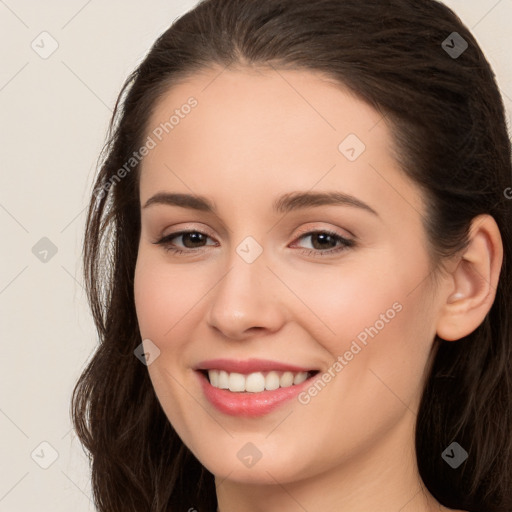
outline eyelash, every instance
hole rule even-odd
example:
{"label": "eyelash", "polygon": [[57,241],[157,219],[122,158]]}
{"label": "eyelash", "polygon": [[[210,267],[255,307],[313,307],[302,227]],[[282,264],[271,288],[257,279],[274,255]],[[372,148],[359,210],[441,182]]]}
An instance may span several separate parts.
{"label": "eyelash", "polygon": [[[311,230],[300,235],[297,240],[316,234],[324,234],[333,237],[337,242],[341,242],[341,246],[337,248],[333,248],[324,251],[316,249],[302,249],[301,254],[308,256],[322,256],[326,254],[331,255],[336,254],[355,246],[355,241],[343,237],[334,231],[326,230]],[[170,242],[173,239],[188,234],[195,233],[203,235],[210,238],[208,234],[197,230],[185,230],[169,234],[154,243],[156,245],[162,245],[165,251],[178,255],[187,254],[203,249],[203,247],[195,249],[189,247],[185,250],[177,248]]]}

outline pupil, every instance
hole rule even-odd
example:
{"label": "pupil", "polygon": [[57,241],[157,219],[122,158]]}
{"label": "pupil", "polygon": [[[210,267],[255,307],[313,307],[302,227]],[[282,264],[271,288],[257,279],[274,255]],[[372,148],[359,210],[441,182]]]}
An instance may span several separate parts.
{"label": "pupil", "polygon": [[191,241],[192,239],[192,244],[201,242],[203,237],[203,234],[199,233],[189,233],[184,235],[184,242],[188,237]]}
{"label": "pupil", "polygon": [[[332,241],[330,242],[334,242],[334,245],[331,243],[331,247],[332,245],[334,247],[336,245],[336,241],[333,239],[332,235],[326,234],[318,234],[313,236],[313,241],[316,238],[320,240],[326,241],[326,239],[330,239]],[[319,249],[324,248],[327,246],[324,244],[320,244],[320,245]],[[313,244],[314,246],[316,245],[314,244]]]}

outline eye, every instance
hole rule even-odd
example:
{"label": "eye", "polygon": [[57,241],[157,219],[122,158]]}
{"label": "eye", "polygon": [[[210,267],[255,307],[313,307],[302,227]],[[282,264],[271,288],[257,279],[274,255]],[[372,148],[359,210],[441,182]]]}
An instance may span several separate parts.
{"label": "eye", "polygon": [[300,252],[306,255],[321,256],[326,255],[331,255],[346,250],[351,247],[355,246],[355,241],[344,237],[335,232],[327,230],[313,230],[301,235],[298,240],[310,238],[313,249],[306,249]]}
{"label": "eye", "polygon": [[[205,246],[200,244],[210,238],[208,234],[195,230],[190,230],[188,231],[181,231],[169,234],[154,243],[158,245],[162,245],[165,250],[173,253],[180,254],[190,252],[196,252],[195,249],[200,249]],[[181,238],[184,243],[184,248],[187,250],[182,250],[171,241],[177,238]]]}
{"label": "eye", "polygon": [[[316,256],[331,255],[355,246],[355,241],[344,237],[335,232],[327,230],[313,230],[302,234],[297,240],[310,238],[312,243],[313,249],[304,249],[300,253],[310,256]],[[207,234],[203,232],[195,230],[187,230],[168,234],[153,244],[160,245],[167,251],[176,254],[189,254],[196,253],[208,245],[204,243],[211,237]],[[173,240],[182,238],[183,248],[177,247]],[[211,245],[219,245],[217,244],[208,244]]]}

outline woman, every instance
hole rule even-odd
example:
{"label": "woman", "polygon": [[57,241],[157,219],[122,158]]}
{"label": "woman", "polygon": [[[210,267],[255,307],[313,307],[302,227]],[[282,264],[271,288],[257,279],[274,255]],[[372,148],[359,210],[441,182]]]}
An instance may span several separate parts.
{"label": "woman", "polygon": [[97,508],[102,511],[388,511],[421,512],[443,510],[502,512],[512,510],[511,205],[511,155],[502,102],[493,74],[475,39],[451,10],[436,1],[282,0],[206,0],[174,23],[156,42],[138,69],[128,78],[118,100],[89,211],[84,254],[89,298],[102,343],[77,384],[72,403],[76,430],[92,459],[92,481]]}

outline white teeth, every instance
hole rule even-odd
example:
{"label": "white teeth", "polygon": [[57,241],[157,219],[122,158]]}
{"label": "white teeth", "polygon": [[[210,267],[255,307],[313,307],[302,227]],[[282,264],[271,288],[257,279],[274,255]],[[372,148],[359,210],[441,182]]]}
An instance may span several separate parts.
{"label": "white teeth", "polygon": [[222,370],[207,370],[211,386],[221,389],[228,389],[232,392],[250,392],[254,393],[266,390],[274,390],[280,387],[288,387],[302,383],[308,378],[308,372],[301,372],[295,373],[288,371],[284,372],[270,371],[265,375],[261,372],[256,372],[246,375],[234,372],[232,374]]}
{"label": "white teeth", "polygon": [[265,379],[265,389],[268,390],[274,390],[279,388],[280,384],[280,379],[278,373],[274,371],[270,371],[267,375]]}
{"label": "white teeth", "polygon": [[213,371],[209,372],[209,378],[212,385],[212,386],[217,387],[219,387],[219,382],[218,384],[219,378],[219,371],[215,370],[211,370]]}
{"label": "white teeth", "polygon": [[233,392],[241,392],[245,391],[245,379],[244,375],[237,373],[230,373],[229,376],[229,390]]}
{"label": "white teeth", "polygon": [[294,376],[293,384],[296,385],[297,385],[305,381],[306,380],[308,376],[307,372],[300,372]]}
{"label": "white teeth", "polygon": [[294,376],[292,372],[284,372],[280,379],[280,387],[288,387],[292,385],[293,385],[294,380]]}
{"label": "white teeth", "polygon": [[262,392],[265,388],[265,380],[266,382],[264,375],[260,372],[250,374],[246,377],[245,390],[249,392]]}
{"label": "white teeth", "polygon": [[227,389],[229,388],[229,384],[228,373],[224,371],[220,371],[218,375],[218,385],[217,387],[221,389]]}

